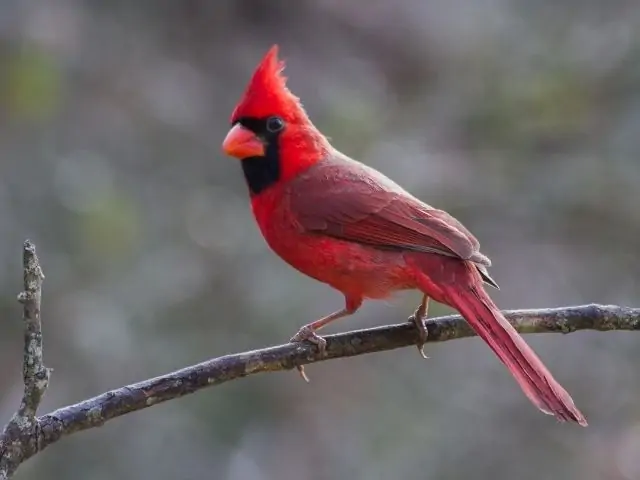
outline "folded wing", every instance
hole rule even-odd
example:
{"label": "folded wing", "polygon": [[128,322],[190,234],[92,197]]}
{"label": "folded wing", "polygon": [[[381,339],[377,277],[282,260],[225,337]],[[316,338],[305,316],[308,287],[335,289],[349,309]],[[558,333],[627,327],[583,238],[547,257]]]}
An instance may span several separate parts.
{"label": "folded wing", "polygon": [[379,248],[432,253],[469,260],[481,266],[490,266],[490,260],[479,252],[479,242],[460,222],[446,212],[433,208],[414,197],[393,182],[376,171],[349,159],[341,159],[319,162],[309,174],[300,176],[293,186],[289,198],[291,210],[302,228],[307,231],[320,233],[337,238],[374,246]]}

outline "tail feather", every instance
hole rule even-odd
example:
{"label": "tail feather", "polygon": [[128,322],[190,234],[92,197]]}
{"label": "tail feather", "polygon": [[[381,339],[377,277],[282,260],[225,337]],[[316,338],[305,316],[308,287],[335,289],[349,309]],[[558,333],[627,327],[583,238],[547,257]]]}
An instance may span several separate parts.
{"label": "tail feather", "polygon": [[561,421],[572,421],[587,427],[587,420],[575,405],[570,395],[555,379],[536,354],[506,319],[481,286],[470,285],[466,290],[454,285],[439,286],[452,307],[456,308],[478,334],[491,348],[512,374],[528,398],[543,412],[554,416]]}

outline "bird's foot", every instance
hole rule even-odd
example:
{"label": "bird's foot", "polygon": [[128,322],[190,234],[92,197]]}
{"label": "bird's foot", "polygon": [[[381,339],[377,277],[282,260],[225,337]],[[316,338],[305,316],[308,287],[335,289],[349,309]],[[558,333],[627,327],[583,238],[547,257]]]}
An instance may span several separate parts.
{"label": "bird's foot", "polygon": [[415,311],[413,315],[409,317],[408,321],[414,324],[418,330],[419,338],[417,345],[418,350],[421,356],[425,359],[429,358],[424,352],[424,346],[426,343],[428,336],[428,331],[425,324],[425,317],[424,313],[422,306]]}
{"label": "bird's foot", "polygon": [[317,334],[309,325],[304,325],[292,338],[291,336],[290,342],[299,342],[308,341],[318,346],[319,352],[323,357],[326,351],[326,345],[327,343],[325,339]]}
{"label": "bird's foot", "polygon": [[[290,342],[301,342],[308,341],[316,345],[317,345],[320,356],[323,357],[326,353],[326,345],[327,343],[325,339],[317,334],[309,325],[304,325],[290,340]],[[298,365],[297,369],[303,379],[309,383],[309,379],[305,372],[304,365]]]}

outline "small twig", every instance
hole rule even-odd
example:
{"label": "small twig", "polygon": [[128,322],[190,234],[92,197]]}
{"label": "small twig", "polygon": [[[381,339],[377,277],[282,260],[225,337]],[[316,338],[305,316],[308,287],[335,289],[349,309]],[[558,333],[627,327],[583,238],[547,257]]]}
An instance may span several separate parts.
{"label": "small twig", "polygon": [[[418,334],[412,322],[325,336],[327,343],[326,356],[320,357],[316,348],[308,344],[289,344],[220,357],[161,376],[110,391],[39,417],[34,416],[48,383],[49,371],[43,364],[40,313],[41,286],[43,278],[33,244],[27,241],[24,246],[24,265],[25,291],[18,296],[24,307],[25,339],[24,372],[25,388],[21,406],[0,436],[0,480],[10,477],[21,463],[49,445],[72,433],[100,426],[111,419],[198,391],[204,388],[258,373],[288,370],[300,365],[417,345]],[[640,330],[640,308],[593,305],[533,310],[520,310],[505,312],[506,317],[520,333],[569,333],[580,330]],[[429,342],[439,342],[475,336],[474,332],[460,316],[447,316],[431,319],[427,324]]]}
{"label": "small twig", "polygon": [[43,349],[41,320],[40,316],[41,304],[41,290],[44,277],[36,252],[34,244],[27,240],[23,244],[23,256],[24,290],[18,296],[18,300],[23,306],[24,338],[23,371],[24,391],[20,406],[0,436],[0,479],[9,478],[18,466],[27,458],[37,452],[38,446],[38,433],[39,421],[36,417],[37,410],[48,384],[50,372],[43,364]]}
{"label": "small twig", "polygon": [[24,244],[23,252],[24,286],[25,290],[18,295],[18,301],[23,304],[23,320],[25,324],[24,343],[23,376],[25,388],[21,406],[17,414],[25,417],[34,417],[43,395],[48,385],[50,371],[43,364],[43,352],[42,329],[40,316],[41,300],[41,289],[44,277],[34,245],[28,240]]}

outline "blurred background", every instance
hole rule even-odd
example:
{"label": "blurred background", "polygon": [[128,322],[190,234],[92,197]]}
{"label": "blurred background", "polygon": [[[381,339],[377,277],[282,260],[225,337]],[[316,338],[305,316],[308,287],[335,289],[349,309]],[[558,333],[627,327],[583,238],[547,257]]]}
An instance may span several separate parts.
{"label": "blurred background", "polygon": [[[36,242],[46,276],[43,309],[46,363],[55,370],[41,413],[98,393],[216,356],[285,342],[302,324],[342,307],[342,296],[292,270],[268,250],[253,221],[239,164],[219,150],[232,110],[256,64],[272,43],[280,42],[292,91],[303,98],[311,118],[338,148],[389,175],[425,201],[453,213],[480,238],[502,291],[491,293],[502,308],[548,307],[596,302],[638,306],[640,286],[640,5],[635,0],[593,1],[454,0],[345,2],[336,0],[230,0],[48,1],[3,0],[0,10],[0,412],[3,425],[15,409],[21,393],[21,310],[14,298],[21,288],[21,245],[26,236]],[[20,467],[16,479],[222,479],[226,480],[315,479],[640,479],[640,337],[632,332],[571,334],[526,337],[589,418],[589,429],[562,425],[536,411],[489,349],[477,338],[429,346],[427,362],[412,348],[309,366],[310,384],[303,383],[294,371],[250,377],[111,421],[103,427],[65,439]],[[369,302],[356,317],[330,326],[329,332],[403,321],[420,301],[418,293],[406,293],[389,302]],[[435,305],[432,314],[449,313]]]}

